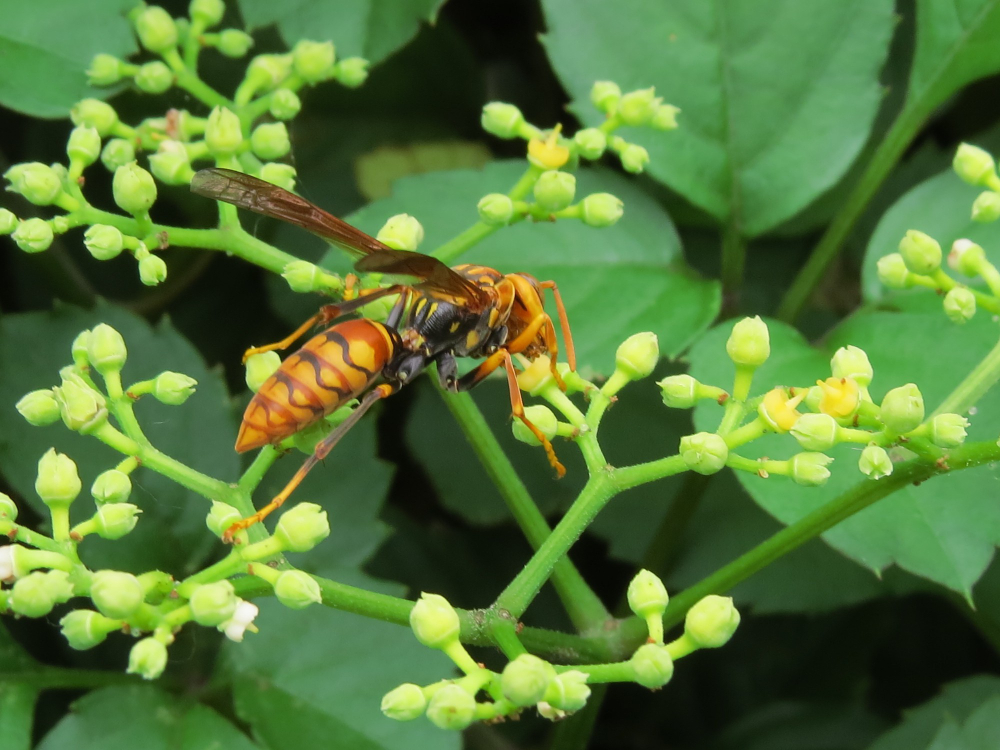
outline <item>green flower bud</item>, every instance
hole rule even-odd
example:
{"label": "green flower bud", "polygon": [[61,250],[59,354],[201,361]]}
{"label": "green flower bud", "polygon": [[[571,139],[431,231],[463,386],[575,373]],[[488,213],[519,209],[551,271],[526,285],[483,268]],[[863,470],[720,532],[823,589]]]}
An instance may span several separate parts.
{"label": "green flower bud", "polygon": [[760,367],[770,356],[769,333],[766,323],[758,316],[751,318],[747,317],[736,323],[726,344],[727,353],[735,364],[750,367]]}
{"label": "green flower bud", "polygon": [[96,224],[87,229],[84,235],[84,242],[85,246],[92,256],[99,260],[110,260],[119,255],[124,247],[124,238],[121,232],[115,227],[108,225]]}
{"label": "green flower bud", "polygon": [[960,324],[967,322],[975,315],[977,307],[975,295],[971,290],[963,287],[955,287],[948,292],[943,301],[943,309],[951,321]]}
{"label": "green flower bud", "polygon": [[942,251],[938,242],[925,233],[915,230],[908,230],[899,245],[899,251],[909,271],[921,275],[929,275],[940,267],[942,259]]}
{"label": "green flower bud", "polygon": [[824,451],[836,444],[839,426],[833,417],[824,413],[808,413],[802,415],[791,428],[790,433],[804,449],[811,451]]}
{"label": "green flower bud", "polygon": [[271,94],[269,111],[272,116],[279,120],[289,120],[295,117],[299,112],[301,108],[301,103],[300,99],[296,93],[290,89],[284,88],[279,88]]}
{"label": "green flower bud", "polygon": [[332,41],[318,42],[304,40],[299,40],[292,50],[292,63],[295,71],[306,83],[316,83],[332,76],[335,57],[335,49]]}
{"label": "green flower bud", "polygon": [[252,355],[246,362],[246,382],[251,391],[256,392],[267,379],[277,370],[281,363],[280,357],[275,350]]}
{"label": "green flower bud", "polygon": [[137,515],[142,512],[136,505],[129,503],[117,502],[99,506],[94,518],[96,533],[102,538],[112,540],[118,539],[130,533],[135,527],[138,520]]}
{"label": "green flower bud", "polygon": [[972,220],[979,223],[990,223],[1000,218],[1000,194],[993,191],[985,191],[978,196],[973,203],[971,215]]}
{"label": "green flower bud", "polygon": [[635,652],[630,660],[636,682],[641,685],[650,689],[657,689],[667,684],[673,676],[674,666],[673,660],[664,645],[648,643],[639,647]]}
{"label": "green flower bud", "polygon": [[136,674],[147,680],[155,679],[161,675],[166,667],[168,655],[166,646],[154,637],[147,637],[137,642],[130,651],[127,673]]}
{"label": "green flower bud", "polygon": [[319,585],[311,576],[301,570],[286,570],[281,573],[274,584],[274,591],[277,598],[284,606],[294,609],[302,609],[312,604],[321,602],[322,598]]}
{"label": "green flower bud", "polygon": [[[26,559],[26,555],[31,557],[32,551],[18,544],[9,544],[0,547],[0,582],[9,582],[26,576],[32,569],[31,561]],[[9,523],[16,520],[17,509],[7,495],[0,493],[0,509],[2,513],[1,517],[6,517]],[[13,512],[9,508],[13,506]]]}
{"label": "green flower bud", "polygon": [[889,289],[903,289],[912,285],[912,275],[908,269],[900,253],[892,253],[879,259],[877,263],[877,272],[879,280]]}
{"label": "green flower bud", "polygon": [[68,601],[73,595],[73,587],[70,583],[66,572],[61,570],[53,570],[46,572],[32,572],[18,579],[13,586],[8,603],[12,611],[23,616],[37,618],[46,616],[56,604]]}
{"label": "green flower bud", "polygon": [[963,444],[967,436],[968,419],[958,414],[950,413],[944,413],[933,417],[930,423],[930,438],[935,445],[944,448],[955,448]]}
{"label": "green flower bud", "polygon": [[597,128],[586,128],[576,132],[573,139],[578,149],[578,152],[581,157],[592,160],[600,158],[606,149],[607,145],[607,138],[605,133]]}
{"label": "green flower bud", "polygon": [[965,238],[954,241],[947,259],[949,267],[968,277],[973,278],[979,275],[986,260],[985,251],[981,246]]}
{"label": "green flower bud", "polygon": [[685,619],[685,635],[702,648],[717,648],[726,644],[735,632],[741,620],[740,614],[733,604],[732,598],[713,595],[709,595],[697,602],[688,612]]}
{"label": "green flower bud", "polygon": [[460,624],[458,615],[450,603],[440,595],[422,592],[420,598],[411,610],[409,619],[412,630],[420,643],[431,648],[442,649],[459,639]]}
{"label": "green flower bud", "polygon": [[133,144],[127,140],[122,138],[112,138],[105,145],[101,154],[101,159],[102,163],[108,171],[114,172],[119,168],[131,162],[135,161],[135,152]]}
{"label": "green flower bud", "polygon": [[190,183],[194,173],[190,163],[190,157],[183,143],[173,140],[166,140],[161,142],[156,153],[149,157],[150,168],[153,174],[164,183],[172,185],[184,185]]}
{"label": "green flower bud", "polygon": [[149,286],[154,286],[164,281],[167,275],[167,268],[165,262],[159,255],[147,254],[139,260],[138,267],[140,279],[143,284]]}
{"label": "green flower bud", "polygon": [[71,355],[75,365],[84,370],[89,368],[88,350],[90,330],[84,330],[77,335],[71,345]]}
{"label": "green flower bud", "polygon": [[500,102],[492,102],[484,106],[481,118],[481,125],[485,131],[501,138],[508,139],[517,137],[524,122],[523,114],[517,107],[511,104]]}
{"label": "green flower bud", "polygon": [[825,484],[830,476],[830,471],[826,467],[833,461],[832,457],[822,453],[808,452],[796,454],[789,461],[791,471],[790,476],[797,484],[804,486],[819,486]]}
{"label": "green flower bud", "polygon": [[592,86],[590,97],[592,102],[596,108],[605,113],[609,113],[617,107],[622,97],[621,91],[619,87],[616,83],[608,81],[598,81]]}
{"label": "green flower bud", "polygon": [[407,214],[399,214],[389,218],[377,235],[377,239],[394,249],[414,251],[424,238],[424,231],[419,221],[415,218]]}
{"label": "green flower bud", "polygon": [[[16,520],[18,515],[18,509],[15,503],[7,494],[0,492],[0,519],[5,519],[12,522]],[[10,549],[17,545],[8,545],[5,549]],[[10,576],[0,576],[0,580]]]}
{"label": "green flower bud", "polygon": [[101,373],[120,372],[126,360],[127,350],[123,337],[117,330],[106,324],[102,323],[92,329],[87,342],[87,354],[89,362]]}
{"label": "green flower bud", "polygon": [[79,650],[86,650],[94,647],[106,640],[108,634],[121,628],[121,622],[106,617],[97,612],[90,610],[72,610],[60,620],[61,631],[72,649]]}
{"label": "green flower bud", "polygon": [[244,600],[237,599],[236,609],[232,618],[218,626],[217,629],[223,632],[227,638],[236,642],[242,642],[245,634],[246,630],[250,629],[254,632],[256,632],[252,625],[254,619],[259,612],[259,608],[255,605]]}
{"label": "green flower bud", "polygon": [[144,213],[153,205],[157,196],[157,190],[152,175],[135,162],[131,162],[116,169],[113,180],[113,196],[116,204],[126,212],[134,214]]}
{"label": "green flower bud", "polygon": [[220,581],[199,586],[192,592],[189,601],[193,619],[198,623],[207,627],[216,627],[229,620],[233,617],[237,604],[237,599],[233,585],[227,580]]}
{"label": "green flower bud", "polygon": [[42,426],[51,424],[58,420],[60,415],[59,406],[51,389],[43,389],[30,392],[21,398],[14,407],[32,426]]}
{"label": "green flower bud", "polygon": [[678,126],[676,118],[680,111],[678,107],[671,105],[661,103],[656,109],[649,124],[652,128],[663,131],[675,130]]}
{"label": "green flower bud", "polygon": [[534,705],[543,699],[551,683],[557,675],[551,664],[536,656],[524,652],[506,665],[501,676],[501,687],[504,697],[516,705],[522,707]]}
{"label": "green flower bud", "polygon": [[161,53],[169,50],[177,45],[178,37],[177,25],[172,17],[163,8],[156,6],[149,6],[142,10],[136,17],[134,21],[137,34],[143,47],[152,52]]}
{"label": "green flower bud", "polygon": [[287,129],[283,122],[260,124],[253,132],[251,136],[251,147],[254,153],[262,159],[271,160],[282,157],[289,153],[291,147]]}
{"label": "green flower bud", "polygon": [[632,381],[646,377],[652,373],[659,359],[658,339],[655,333],[649,332],[640,332],[629,337],[619,346],[616,352],[616,370],[622,373]]}
{"label": "green flower bud", "polygon": [[620,157],[623,168],[628,172],[635,174],[642,173],[650,160],[648,152],[645,148],[636,144],[628,144],[620,153]]}
{"label": "green flower bud", "polygon": [[51,167],[38,162],[16,164],[5,172],[4,176],[11,184],[8,189],[19,194],[32,203],[39,205],[50,205],[57,200],[63,191],[61,179],[55,170]]}
{"label": "green flower bud", "polygon": [[91,494],[98,505],[124,503],[128,500],[132,489],[132,484],[128,475],[116,469],[110,469],[98,475],[91,488]]}
{"label": "green flower bud", "polygon": [[664,404],[671,408],[692,408],[698,400],[698,392],[699,381],[687,374],[681,374],[667,377],[656,383],[661,389],[661,393]]}
{"label": "green flower bud", "polygon": [[39,461],[35,489],[38,495],[47,506],[54,507],[68,507],[75,499],[81,490],[82,486],[75,462],[66,455],[57,453],[54,448],[50,448]]}
{"label": "green flower bud", "polygon": [[[554,413],[547,407],[543,405],[532,405],[524,408],[525,417],[541,431],[545,437],[551,441],[557,435],[558,421]],[[519,419],[514,419],[511,424],[513,437],[523,443],[534,446],[542,445],[529,428]]]}
{"label": "green flower bud", "polygon": [[84,125],[76,127],[72,130],[67,143],[67,153],[71,161],[78,162],[84,166],[92,164],[99,158],[101,151],[101,138],[96,129]]}
{"label": "green flower bud", "polygon": [[851,378],[862,388],[866,387],[871,383],[873,376],[873,369],[866,353],[861,349],[852,345],[837,349],[831,360],[831,370],[834,378]]}
{"label": "green flower bud", "polygon": [[[144,602],[144,590],[137,577],[129,573],[111,570],[102,570],[94,573],[91,584],[90,596],[95,605],[102,614],[115,619],[126,619],[134,614]],[[101,506],[108,508],[116,506]]]}
{"label": "green flower bud", "polygon": [[961,143],[957,150],[953,162],[954,170],[962,180],[974,186],[987,184],[988,179],[995,174],[995,165],[992,155],[983,149],[967,143]]}
{"label": "green flower bud", "polygon": [[91,98],[79,101],[71,108],[70,115],[72,122],[78,126],[83,125],[95,128],[102,138],[107,137],[118,122],[118,115],[110,105],[100,100]]}
{"label": "green flower bud", "polygon": [[304,552],[312,548],[330,534],[330,528],[327,514],[318,504],[303,502],[285,512],[279,520],[274,534],[285,551]]}
{"label": "green flower bud", "polygon": [[166,370],[154,379],[152,395],[162,403],[170,405],[181,405],[194,393],[197,381],[187,375]]}
{"label": "green flower bud", "polygon": [[478,203],[477,208],[480,219],[485,223],[491,226],[506,226],[514,216],[514,203],[507,195],[499,193],[486,194]]}
{"label": "green flower bud", "polygon": [[475,718],[476,704],[475,698],[457,684],[448,684],[437,690],[429,700],[426,711],[427,718],[440,729],[461,730],[469,726]]}
{"label": "green flower bud", "polygon": [[381,702],[381,711],[387,717],[399,721],[407,721],[415,719],[424,714],[428,701],[421,687],[411,683],[405,683],[392,690],[384,696]]}
{"label": "green flower bud", "polygon": [[0,235],[7,235],[13,233],[18,224],[18,218],[9,210],[4,208],[0,208]]}
{"label": "green flower bud", "polygon": [[307,261],[298,260],[287,263],[281,274],[293,291],[304,293],[315,291],[321,287],[324,273],[318,266]]}
{"label": "green flower bud", "polygon": [[680,454],[686,466],[693,471],[705,475],[713,474],[721,470],[725,465],[728,458],[728,448],[723,437],[713,433],[703,432],[682,437],[680,441]]}
{"label": "green flower bud", "polygon": [[923,397],[915,384],[911,383],[890,390],[885,396],[881,405],[879,419],[889,429],[898,434],[904,434],[913,430],[923,422],[925,412]]}
{"label": "green flower bud", "polygon": [[141,91],[151,94],[160,94],[170,89],[174,82],[174,74],[166,64],[161,61],[153,61],[142,65],[134,77],[135,84]]}
{"label": "green flower bud", "polygon": [[219,33],[218,41],[216,47],[222,54],[228,57],[235,58],[243,57],[253,45],[253,38],[248,34],[241,30],[235,29],[225,29]]}
{"label": "green flower bud", "polygon": [[875,480],[888,476],[892,473],[893,469],[892,461],[885,449],[876,445],[867,445],[862,452],[859,461],[859,470],[868,477]]}
{"label": "green flower bud", "polygon": [[279,86],[290,75],[292,68],[292,55],[263,54],[255,57],[248,66],[246,78],[256,84],[256,88],[261,88],[269,91]]}
{"label": "green flower bud", "polygon": [[114,85],[126,75],[126,64],[121,60],[109,54],[99,53],[93,58],[86,72],[88,83],[92,86],[98,87]]}
{"label": "green flower bud", "polygon": [[279,163],[266,163],[261,168],[259,176],[262,179],[290,191],[295,190],[295,184],[296,170],[292,165]]}
{"label": "green flower bud", "polygon": [[568,712],[574,712],[583,708],[591,693],[590,688],[586,685],[588,674],[575,670],[570,670],[557,674],[550,684],[543,701],[556,708]]}
{"label": "green flower bud", "polygon": [[103,395],[92,389],[82,378],[70,376],[64,378],[62,384],[53,390],[60,407],[61,417],[68,428],[87,435],[107,420],[107,408]]}
{"label": "green flower bud", "polygon": [[239,119],[237,115],[225,107],[218,106],[213,109],[208,118],[205,133],[205,142],[213,156],[223,156],[232,154],[244,142]]}
{"label": "green flower bud", "polygon": [[662,581],[653,573],[648,570],[642,569],[630,582],[627,592],[627,598],[630,609],[637,615],[644,618],[654,615],[662,615],[666,608],[668,601],[668,593]]}
{"label": "green flower bud", "polygon": [[348,88],[356,88],[362,85],[368,77],[368,68],[370,64],[368,60],[360,57],[351,57],[340,61],[335,65],[334,74],[339,83]]}
{"label": "green flower bud", "polygon": [[641,126],[647,124],[652,118],[660,103],[655,96],[655,88],[651,88],[637,90],[624,94],[618,104],[618,114],[624,124],[630,126]]}
{"label": "green flower bud", "polygon": [[191,0],[188,11],[190,18],[194,21],[199,21],[204,28],[209,28],[214,26],[221,22],[225,12],[225,5],[223,0]]}
{"label": "green flower bud", "polygon": [[582,218],[585,224],[594,227],[602,228],[614,225],[623,216],[623,202],[614,195],[607,193],[597,193],[586,196],[582,202]]}
{"label": "green flower bud", "polygon": [[44,220],[37,218],[29,218],[20,222],[17,228],[12,234],[12,238],[21,250],[29,253],[42,252],[50,246],[54,237],[52,226]]}
{"label": "green flower bud", "polygon": [[221,538],[225,531],[234,523],[242,519],[242,514],[234,507],[220,501],[213,501],[210,511],[206,518],[206,524],[208,528],[212,533]]}

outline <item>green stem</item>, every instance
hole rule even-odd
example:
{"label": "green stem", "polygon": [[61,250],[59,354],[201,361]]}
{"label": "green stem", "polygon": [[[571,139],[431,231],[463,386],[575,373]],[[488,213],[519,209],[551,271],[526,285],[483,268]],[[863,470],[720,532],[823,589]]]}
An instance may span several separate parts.
{"label": "green stem", "polygon": [[1000,341],[933,412],[932,417],[942,413],[952,413],[963,414],[981,398],[1000,378]]}
{"label": "green stem", "polygon": [[220,106],[235,109],[233,102],[202,81],[194,71],[187,67],[175,48],[163,53],[164,59],[175,73],[177,85],[210,107]]}
{"label": "green stem", "polygon": [[120,685],[139,685],[141,681],[138,677],[120,672],[104,670],[88,670],[63,668],[44,666],[22,671],[5,671],[0,678],[0,685],[13,684],[29,686],[40,690],[51,689],[92,689],[102,687]]}
{"label": "green stem", "polygon": [[237,487],[240,492],[249,496],[258,487],[264,476],[274,463],[283,453],[273,446],[268,445],[261,450],[239,480]]}

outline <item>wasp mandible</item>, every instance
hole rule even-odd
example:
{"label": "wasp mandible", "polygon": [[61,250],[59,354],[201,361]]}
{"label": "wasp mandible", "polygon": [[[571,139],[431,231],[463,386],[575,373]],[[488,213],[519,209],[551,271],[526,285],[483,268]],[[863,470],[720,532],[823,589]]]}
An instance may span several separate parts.
{"label": "wasp mandible", "polygon": [[[560,477],[566,474],[549,441],[525,416],[512,355],[520,354],[530,360],[549,354],[552,374],[559,386],[566,389],[556,369],[558,347],[553,321],[544,309],[543,291],[549,289],[554,296],[570,369],[575,371],[575,354],[565,307],[555,281],[539,281],[527,273],[504,274],[486,266],[467,264],[449,267],[433,256],[393,249],[288,190],[241,172],[213,167],[196,173],[190,186],[193,192],[299,226],[327,240],[358,258],[354,267],[358,272],[410,276],[419,281],[367,290],[336,304],[328,304],[282,341],[248,350],[244,358],[259,352],[286,348],[315,326],[328,326],[283,362],[276,372],[261,386],[246,409],[235,447],[240,452],[274,444],[318,421],[356,397],[361,401],[348,418],[317,444],[313,452],[279,494],[255,514],[232,525],[225,536],[256,523],[281,506],[315,464],[322,460],[374,403],[394,393],[434,362],[442,387],[452,392],[469,390],[502,365],[506,370],[513,415],[527,426],[544,447],[549,461]],[[377,299],[394,295],[399,296],[384,323],[362,318],[334,322]],[[455,357],[485,358],[476,368],[459,377]]]}

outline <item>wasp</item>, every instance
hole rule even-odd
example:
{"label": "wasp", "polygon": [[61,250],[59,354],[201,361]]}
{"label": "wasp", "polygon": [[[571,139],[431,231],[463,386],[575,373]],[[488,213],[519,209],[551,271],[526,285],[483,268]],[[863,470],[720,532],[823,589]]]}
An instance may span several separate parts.
{"label": "wasp", "polygon": [[[553,319],[544,311],[544,289],[553,293],[570,368],[575,371],[575,354],[565,307],[555,281],[540,281],[526,273],[505,274],[485,266],[466,264],[450,267],[430,255],[391,248],[290,191],[241,172],[214,167],[197,172],[190,185],[193,192],[302,227],[354,255],[356,272],[412,277],[414,281],[365,290],[336,304],[327,304],[288,337],[276,343],[247,350],[243,360],[256,353],[287,347],[317,325],[325,328],[292,355],[261,386],[244,413],[235,448],[239,453],[277,443],[319,421],[354,398],[360,403],[343,422],[317,444],[313,452],[279,494],[254,515],[237,522],[225,533],[227,537],[258,522],[282,505],[307,474],[375,403],[397,392],[433,362],[443,389],[453,392],[468,391],[501,366],[506,370],[513,416],[522,421],[542,444],[550,463],[560,477],[566,473],[547,438],[525,415],[512,354],[532,360],[548,354],[553,378],[565,390],[556,367],[558,348]],[[381,297],[398,296],[384,323],[365,318],[340,319]],[[479,365],[459,377],[456,357],[482,358]]]}

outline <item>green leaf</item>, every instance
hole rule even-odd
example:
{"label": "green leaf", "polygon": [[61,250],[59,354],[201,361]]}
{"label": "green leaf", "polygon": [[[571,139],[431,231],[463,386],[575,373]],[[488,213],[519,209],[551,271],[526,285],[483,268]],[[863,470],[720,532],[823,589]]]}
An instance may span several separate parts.
{"label": "green leaf", "polygon": [[[717,284],[699,279],[682,262],[678,236],[667,214],[630,181],[608,170],[583,170],[578,177],[578,196],[594,192],[612,192],[625,202],[625,215],[614,228],[594,229],[572,219],[553,223],[521,224],[499,230],[462,257],[462,262],[480,263],[508,272],[527,272],[541,279],[557,280],[573,330],[579,367],[585,371],[610,372],[616,348],[629,334],[649,329],[659,335],[661,354],[672,357],[689,345],[716,315],[720,302]],[[419,218],[427,233],[421,250],[429,252],[477,221],[476,203],[485,193],[509,190],[524,170],[524,161],[494,162],[483,170],[443,172],[404,178],[394,185],[394,197],[373,203],[349,217],[350,222],[373,235],[394,214],[407,213]],[[327,258],[342,262],[343,252],[334,249]],[[615,303],[626,295],[628,304]]]}
{"label": "green leaf", "polygon": [[172,696],[151,685],[104,688],[90,693],[75,703],[72,710],[46,735],[38,746],[39,750],[186,750],[204,750],[208,748],[224,748],[228,750],[254,750],[258,747],[229,722],[213,710],[190,699]]}
{"label": "green leaf", "polygon": [[645,146],[651,154],[649,173],[746,237],[757,235],[788,219],[837,182],[863,147],[882,97],[879,76],[893,30],[893,3],[889,0],[845,0],[815,4],[772,1],[747,3],[663,2],[639,0],[611,4],[597,0],[543,0],[549,32],[544,39],[552,64],[573,99],[573,110],[586,124],[597,125],[602,118],[589,103],[589,89],[596,79],[614,80],[626,90],[654,85],[667,102],[680,107],[679,130],[668,134],[626,130],[624,136]]}
{"label": "green leaf", "polygon": [[[75,523],[94,513],[89,488],[98,473],[116,465],[124,457],[94,439],[69,432],[61,422],[45,427],[29,426],[13,407],[26,392],[59,384],[59,369],[71,362],[70,345],[79,332],[106,321],[123,335],[130,354],[122,375],[126,385],[170,369],[187,374],[199,381],[195,394],[182,406],[164,406],[147,395],[134,407],[140,424],[155,447],[191,467],[225,481],[236,480],[239,458],[232,448],[236,432],[221,372],[208,369],[198,353],[166,320],[154,329],[140,317],[114,306],[101,305],[91,311],[65,306],[49,312],[8,315],[0,319],[0,462],[5,477],[24,500],[48,516],[34,492],[37,461],[50,446],[70,456],[78,465],[84,489],[71,511]],[[131,500],[144,511],[134,532],[114,542],[90,537],[80,547],[88,565],[140,572],[159,568],[182,576],[193,572],[218,543],[203,525],[210,501],[149,470],[140,468],[132,475],[134,487]]]}
{"label": "green leaf", "polygon": [[885,724],[875,716],[858,705],[834,706],[825,704],[787,701],[769,704],[740,718],[734,725],[726,728],[717,744],[712,745],[713,750],[844,750],[865,747]]}
{"label": "green leaf", "polygon": [[0,78],[0,104],[32,116],[52,118],[66,116],[74,103],[85,97],[102,97],[102,92],[87,85],[85,70],[98,52],[124,57],[137,51],[130,25],[123,14],[136,4],[131,0],[89,0],[83,3],[72,0],[39,0],[38,2],[6,3],[0,34],[0,58],[3,62],[3,74]]}
{"label": "green leaf", "polygon": [[321,41],[332,40],[337,46],[338,58],[361,56],[376,64],[411,40],[416,34],[422,22],[433,23],[444,0],[413,0],[403,3],[386,0],[339,0],[333,3],[320,0],[296,0],[278,4],[264,0],[239,0],[239,6],[247,26],[251,29],[276,23],[283,38],[291,46],[301,39]]}
{"label": "green leaf", "polygon": [[[14,639],[4,624],[0,623],[0,736],[4,750],[26,750],[31,747],[31,736],[36,702],[41,690],[34,686],[22,683],[17,680],[17,673],[32,672],[38,668],[38,663],[26,653]],[[8,679],[13,672],[14,679]]]}
{"label": "green leaf", "polygon": [[[994,473],[988,466],[940,476],[917,487],[909,486],[839,524],[822,536],[831,546],[877,573],[892,564],[970,597],[972,586],[987,566],[1000,537],[1000,509],[995,502]],[[867,311],[851,316],[825,339],[821,349],[811,349],[796,331],[779,324],[770,324],[772,356],[756,375],[754,392],[766,391],[772,384],[807,385],[829,375],[829,358],[838,347],[852,343],[868,352],[876,374],[870,393],[877,403],[890,388],[914,381],[922,391],[929,414],[995,343],[996,329],[990,321],[978,318],[958,329],[940,313],[896,313]],[[856,470],[860,447],[846,443],[827,452],[835,458],[830,481],[822,488],[802,488],[783,476],[764,479],[739,471],[739,479],[758,504],[785,524],[792,523],[866,479]],[[692,375],[705,382],[729,387],[734,369],[723,348],[732,325],[727,324],[711,331],[691,350]],[[1000,393],[993,391],[980,401],[969,432],[970,440],[995,439],[1000,410]],[[788,435],[770,436],[739,449],[741,456],[787,458],[801,450]],[[720,410],[706,407],[696,410],[695,422],[698,429],[716,429]]]}

